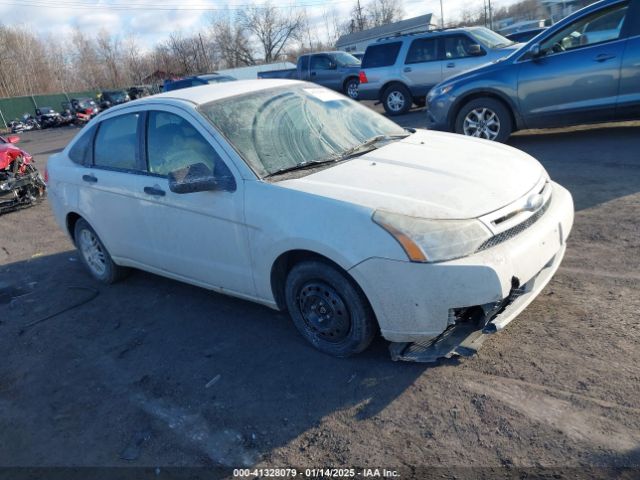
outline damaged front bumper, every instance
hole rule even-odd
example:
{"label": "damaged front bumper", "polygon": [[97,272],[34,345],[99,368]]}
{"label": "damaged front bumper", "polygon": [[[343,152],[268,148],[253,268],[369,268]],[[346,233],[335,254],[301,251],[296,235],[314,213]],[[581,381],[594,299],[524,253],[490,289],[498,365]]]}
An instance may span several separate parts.
{"label": "damaged front bumper", "polygon": [[389,348],[393,361],[399,360],[428,363],[435,362],[439,359],[457,356],[470,356],[476,353],[483,343],[490,335],[503,329],[525,309],[536,297],[551,279],[558,268],[564,255],[566,247],[563,245],[562,249],[550,260],[536,276],[523,285],[514,285],[508,297],[502,301],[464,309],[456,316],[455,323],[451,325],[439,336],[430,340],[415,342],[392,342]]}
{"label": "damaged front bumper", "polygon": [[353,267],[349,272],[363,289],[376,315],[382,336],[392,343],[392,356],[397,359],[422,361],[474,352],[489,334],[500,330],[516,317],[540,292],[556,271],[565,253],[565,243],[573,224],[573,201],[568,191],[559,185],[553,183],[553,193],[547,211],[527,228],[505,241],[467,257],[439,263],[418,263],[380,258],[371,258]]}

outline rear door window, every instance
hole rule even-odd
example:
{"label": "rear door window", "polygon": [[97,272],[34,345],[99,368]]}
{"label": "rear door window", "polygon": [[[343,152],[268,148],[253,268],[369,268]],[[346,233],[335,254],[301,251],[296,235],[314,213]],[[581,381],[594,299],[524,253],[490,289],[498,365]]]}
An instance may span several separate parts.
{"label": "rear door window", "polygon": [[111,169],[128,170],[139,170],[138,141],[138,133],[139,113],[132,113],[104,120],[100,124],[96,135],[94,151],[94,165]]}
{"label": "rear door window", "polygon": [[302,56],[300,59],[301,63],[300,64],[301,70],[304,71],[308,70],[309,66],[309,56]]}
{"label": "rear door window", "polygon": [[438,41],[434,38],[422,38],[411,41],[412,42],[406,57],[405,64],[410,64],[428,62],[438,60]]}
{"label": "rear door window", "polygon": [[396,42],[378,45],[368,46],[361,64],[362,68],[372,68],[388,66],[395,64],[399,52],[402,45],[402,42]]}

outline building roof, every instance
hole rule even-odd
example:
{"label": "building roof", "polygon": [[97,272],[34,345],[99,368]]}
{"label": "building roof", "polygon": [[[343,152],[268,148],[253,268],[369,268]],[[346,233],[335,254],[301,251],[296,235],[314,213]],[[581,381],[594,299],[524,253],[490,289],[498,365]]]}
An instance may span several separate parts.
{"label": "building roof", "polygon": [[429,26],[432,20],[433,14],[425,14],[420,16],[377,27],[362,31],[344,35],[341,36],[336,43],[336,47],[348,45],[368,40],[372,40],[391,35],[395,33],[423,26]]}
{"label": "building roof", "polygon": [[274,63],[250,66],[234,68],[218,70],[217,73],[226,75],[230,75],[240,80],[256,79],[258,72],[273,70],[279,70],[296,68],[296,65],[290,62],[278,62]]}

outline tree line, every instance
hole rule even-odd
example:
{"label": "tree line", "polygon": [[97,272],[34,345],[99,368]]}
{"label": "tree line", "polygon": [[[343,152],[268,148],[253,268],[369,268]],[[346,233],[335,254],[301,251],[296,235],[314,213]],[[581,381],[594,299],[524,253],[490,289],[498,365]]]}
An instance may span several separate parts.
{"label": "tree line", "polygon": [[91,35],[76,28],[70,38],[50,34],[43,37],[22,26],[0,24],[0,97],[117,88],[145,83],[145,79],[156,71],[175,76],[184,76],[231,68],[285,60],[293,61],[303,52],[332,48],[339,35],[402,19],[402,0],[355,0],[350,17],[346,19],[335,10],[325,10],[320,21],[311,22],[306,9],[281,9],[270,3],[256,4],[238,12],[211,14],[202,29],[196,32],[174,32],[151,48],[144,49],[134,33],[124,34],[103,30]]}

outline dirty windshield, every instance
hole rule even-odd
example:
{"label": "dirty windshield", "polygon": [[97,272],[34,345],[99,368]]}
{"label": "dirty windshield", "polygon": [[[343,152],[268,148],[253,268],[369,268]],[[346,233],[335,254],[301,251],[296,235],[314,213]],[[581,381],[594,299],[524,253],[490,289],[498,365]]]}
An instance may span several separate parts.
{"label": "dirty windshield", "polygon": [[211,102],[202,106],[201,111],[227,139],[258,175],[263,177],[302,165],[307,165],[339,158],[350,151],[377,136],[401,137],[406,131],[393,122],[365,107],[335,92],[310,85],[292,85],[283,87],[262,90]]}

